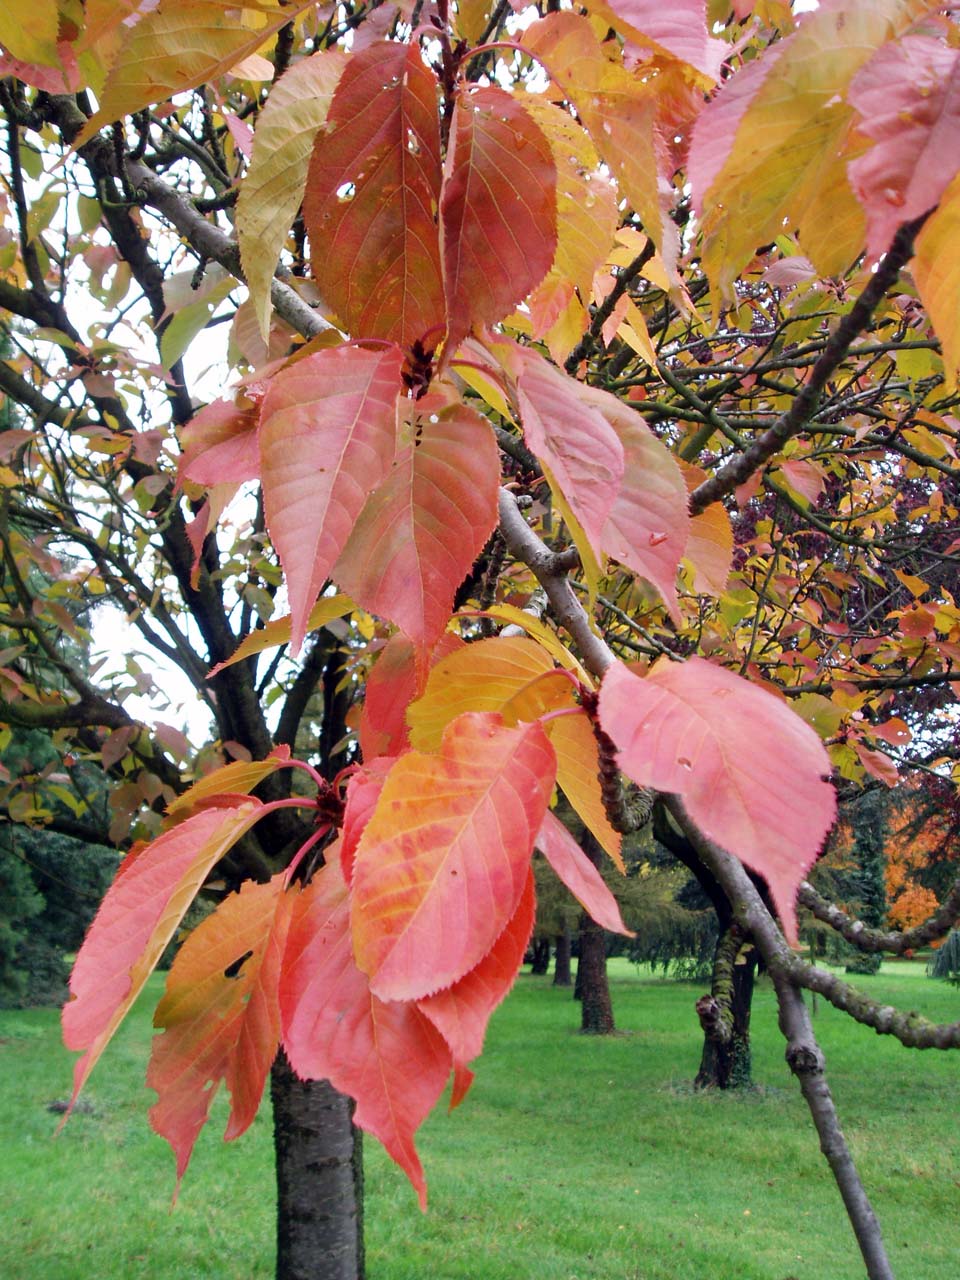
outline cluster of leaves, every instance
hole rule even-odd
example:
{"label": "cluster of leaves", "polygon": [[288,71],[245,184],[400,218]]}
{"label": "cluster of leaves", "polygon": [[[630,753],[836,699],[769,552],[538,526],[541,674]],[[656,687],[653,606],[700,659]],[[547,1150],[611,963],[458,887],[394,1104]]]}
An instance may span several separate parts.
{"label": "cluster of leaves", "polygon": [[[225,1078],[233,1098],[229,1137],[251,1120],[278,1043],[302,1076],[323,1076],[358,1100],[357,1122],[377,1134],[423,1192],[412,1134],[453,1070],[458,1100],[488,1017],[513,980],[532,926],[530,858],[534,844],[598,919],[618,925],[611,898],[548,808],[555,785],[616,863],[621,843],[609,810],[615,764],[638,786],[678,797],[699,832],[764,877],[789,938],[797,887],[815,858],[836,810],[829,776],[895,776],[916,737],[927,768],[951,767],[957,720],[929,742],[912,690],[953,706],[960,609],[950,586],[957,548],[958,199],[956,24],[923,0],[831,1],[798,20],[787,5],[594,0],[523,23],[480,1],[380,7],[373,14],[312,4],[42,0],[28,27],[17,5],[0,22],[11,162],[0,300],[64,356],[24,353],[0,367],[0,383],[47,428],[6,432],[8,508],[34,536],[9,539],[19,613],[9,623],[33,634],[52,663],[50,634],[70,622],[32,608],[30,560],[66,537],[89,557],[78,592],[113,594],[159,651],[179,661],[216,714],[221,742],[253,757],[196,781],[131,853],[83,947],[64,1017],[79,1089],[204,880],[218,865],[255,878],[232,896],[189,939],[172,971],[150,1073],[159,1100],[152,1119],[176,1149],[181,1174],[211,1091]],[[169,735],[145,743],[136,725],[83,680],[67,693],[25,686],[17,654],[6,654],[4,714],[63,726],[106,726],[150,820],[184,787],[183,746]],[[286,695],[276,741],[289,744],[322,669],[329,710],[363,679],[355,739],[363,764],[335,782],[329,745],[314,797],[279,795],[291,761],[273,746],[258,700]],[[160,365],[126,352],[108,324],[82,338],[67,316],[60,284],[80,265],[104,307],[116,308],[134,279],[149,304]],[[250,296],[235,302],[231,342],[243,368],[231,391],[196,413],[181,358],[245,277]],[[73,147],[66,171],[88,170],[93,190],[68,190],[58,169],[36,171],[41,190],[28,213],[20,131]],[[179,445],[163,429],[136,430],[126,406],[163,388]],[[148,231],[172,224],[178,286],[147,253]],[[278,643],[306,660],[254,679],[256,655]],[[237,531],[234,498],[258,481],[257,517]],[[255,823],[281,835],[277,859],[250,854]],[[328,629],[348,613],[370,644],[358,653]],[[64,404],[44,392],[58,358],[66,361]],[[199,656],[176,611],[189,614],[207,647]],[[283,575],[290,615],[271,618]],[[304,811],[309,830],[292,833],[281,820]]]}

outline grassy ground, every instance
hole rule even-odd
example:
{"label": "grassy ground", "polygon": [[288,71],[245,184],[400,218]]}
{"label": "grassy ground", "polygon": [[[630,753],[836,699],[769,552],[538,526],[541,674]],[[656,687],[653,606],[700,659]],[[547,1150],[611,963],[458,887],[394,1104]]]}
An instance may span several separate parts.
{"label": "grassy ground", "polygon": [[[755,1004],[755,1077],[762,1088],[746,1098],[694,1094],[689,1088],[700,1051],[692,1004],[700,989],[639,976],[625,961],[612,964],[618,1036],[600,1041],[576,1035],[577,1009],[567,992],[525,975],[494,1021],[472,1094],[456,1114],[436,1113],[422,1129],[421,1151],[430,1181],[431,1211],[421,1217],[409,1187],[372,1141],[367,1146],[367,1227],[369,1280],[755,1280],[862,1280],[863,1270],[807,1116],[783,1063],[771,991],[762,985]],[[214,1125],[201,1137],[178,1204],[171,1212],[172,1160],[164,1143],[148,1131],[145,1113],[153,1095],[142,1085],[157,979],[100,1063],[87,1090],[93,1112],[74,1116],[56,1142],[48,1102],[69,1095],[70,1066],[50,1010],[0,1014],[0,1274],[6,1280],[187,1280],[194,1277],[243,1280],[272,1275],[271,1133],[266,1109],[239,1143],[219,1142],[226,1111],[218,1101]],[[960,1251],[960,1054],[914,1053],[858,1027],[821,1003],[816,1016],[844,1126],[883,1224],[898,1275],[905,1280],[933,1280],[954,1272]],[[960,1018],[960,992],[924,978],[922,967],[900,964],[862,982],[872,993],[949,1021]]]}

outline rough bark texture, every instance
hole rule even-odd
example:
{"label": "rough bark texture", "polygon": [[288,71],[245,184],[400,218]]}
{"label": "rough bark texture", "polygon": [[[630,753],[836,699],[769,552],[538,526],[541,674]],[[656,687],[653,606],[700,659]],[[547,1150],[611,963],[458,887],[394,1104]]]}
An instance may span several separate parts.
{"label": "rough bark texture", "polygon": [[546,936],[533,939],[532,947],[531,974],[536,975],[544,975],[548,973],[550,956],[550,940]]}
{"label": "rough bark texture", "polygon": [[[579,923],[579,950],[576,997],[581,1000],[581,1032],[588,1034],[602,1035],[614,1033],[615,1027],[607,973],[605,931],[584,911]],[[596,867],[602,865],[603,851],[590,832],[586,830],[581,838],[581,847]]]}
{"label": "rough bark texture", "polygon": [[276,1280],[364,1280],[362,1151],[360,1133],[352,1124],[352,1103],[325,1081],[302,1081],[293,1073],[282,1050],[273,1066],[271,1079],[278,1199]]}
{"label": "rough bark texture", "polygon": [[749,1088],[752,1084],[751,1069],[750,1020],[756,965],[756,952],[752,945],[742,945],[742,935],[737,931],[729,931],[718,940],[711,995],[697,1001],[697,1010],[704,1032],[704,1042],[700,1065],[695,1081],[696,1088]]}
{"label": "rough bark texture", "polygon": [[555,964],[553,986],[572,986],[571,963],[571,941],[569,931],[565,930],[562,934],[557,935],[555,939]]}

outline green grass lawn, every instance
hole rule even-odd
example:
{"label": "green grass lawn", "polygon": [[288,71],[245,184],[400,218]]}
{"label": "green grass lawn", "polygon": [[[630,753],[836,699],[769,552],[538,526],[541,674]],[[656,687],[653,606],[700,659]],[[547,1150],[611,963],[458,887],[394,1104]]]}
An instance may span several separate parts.
{"label": "green grass lawn", "polygon": [[[611,964],[619,1035],[602,1041],[577,1035],[578,1009],[567,992],[525,975],[494,1021],[472,1094],[452,1116],[440,1110],[424,1125],[419,1143],[430,1184],[430,1210],[421,1216],[412,1191],[373,1140],[367,1143],[367,1238],[369,1280],[863,1280],[863,1268],[802,1101],[785,1067],[770,987],[760,986],[754,1012],[755,1095],[697,1095],[689,1087],[700,1053],[693,1003],[702,988],[641,976],[623,960]],[[86,1092],[93,1112],[74,1116],[58,1139],[48,1103],[70,1094],[71,1059],[61,1046],[54,1011],[0,1012],[0,1275],[5,1280],[179,1280],[207,1276],[227,1280],[273,1275],[271,1132],[266,1107],[246,1136],[229,1146],[220,1141],[226,1112],[218,1099],[213,1123],[201,1137],[176,1208],[170,1209],[174,1165],[167,1146],[149,1131],[145,1114],[154,1095],[143,1086],[152,1008],[161,982],[156,978],[96,1069]],[[815,1015],[840,1113],[902,1280],[935,1280],[954,1273],[960,1252],[960,1054],[916,1053],[854,1025],[821,1002]],[[945,1021],[960,1018],[960,991],[925,979],[921,965],[897,964],[862,982],[871,992]]]}

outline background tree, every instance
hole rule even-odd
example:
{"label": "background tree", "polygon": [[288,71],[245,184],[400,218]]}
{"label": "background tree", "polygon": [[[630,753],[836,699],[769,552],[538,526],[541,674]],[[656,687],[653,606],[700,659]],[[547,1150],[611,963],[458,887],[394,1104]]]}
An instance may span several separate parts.
{"label": "background tree", "polygon": [[[0,297],[14,354],[0,363],[0,388],[30,419],[4,434],[2,527],[8,600],[0,714],[9,725],[58,733],[63,748],[119,770],[111,838],[135,843],[80,953],[64,1018],[79,1089],[194,894],[211,874],[229,893],[184,945],[170,974],[148,1079],[159,1095],[151,1117],[185,1166],[205,1112],[176,1091],[186,1069],[232,1088],[231,1137],[249,1124],[272,1060],[279,1191],[278,1275],[354,1277],[363,1271],[353,1110],[426,1193],[412,1135],[451,1074],[460,1101],[489,1015],[520,965],[535,915],[529,864],[534,843],[605,928],[623,927],[604,882],[548,808],[556,783],[614,863],[629,825],[616,769],[660,806],[662,824],[725,898],[737,947],[752,941],[775,984],[788,1051],[874,1280],[893,1273],[838,1123],[801,989],[816,990],[863,1022],[917,1047],[956,1045],[960,1032],[882,1006],[791,952],[796,898],[835,812],[828,770],[854,785],[913,767],[956,780],[957,466],[956,166],[956,30],[949,15],[923,3],[825,4],[813,12],[591,0],[591,17],[546,5],[521,32],[506,5],[336,6],[167,0],[150,7],[35,0],[0,17],[6,156]],[[151,656],[85,675],[60,648],[98,600],[118,606]],[[154,681],[160,659],[183,672],[214,728],[197,752],[171,714],[148,731],[123,704]],[[952,889],[929,921],[900,934],[871,930],[802,885],[798,900],[864,950],[898,952],[949,931],[960,902]],[[205,1015],[220,999],[233,1012],[231,1048]],[[305,721],[319,729],[309,761],[287,759]],[[349,616],[363,642],[347,643],[337,621]],[[210,341],[230,324],[225,360]]]}

